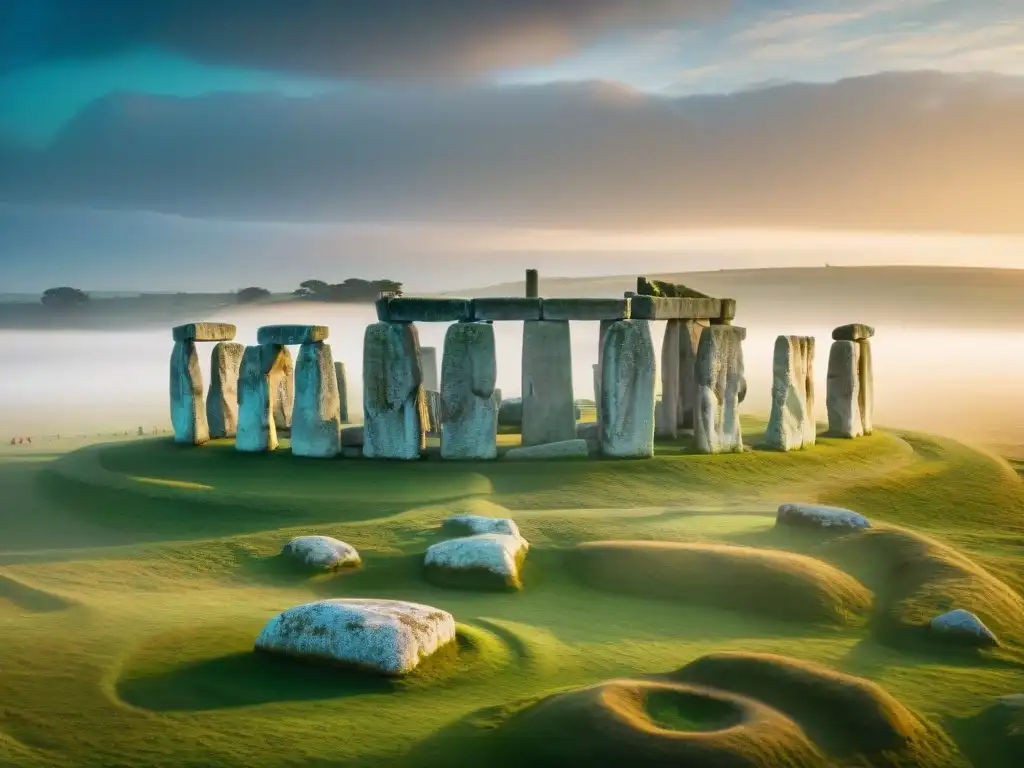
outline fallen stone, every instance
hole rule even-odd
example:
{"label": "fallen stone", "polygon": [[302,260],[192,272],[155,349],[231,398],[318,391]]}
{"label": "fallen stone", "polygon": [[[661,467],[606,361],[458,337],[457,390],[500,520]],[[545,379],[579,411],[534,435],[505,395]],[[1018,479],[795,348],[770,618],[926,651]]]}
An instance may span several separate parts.
{"label": "fallen stone", "polygon": [[418,332],[413,324],[406,323],[376,323],[367,327],[364,338],[363,383],[364,411],[364,455],[368,458],[382,458],[406,460],[417,459],[425,445],[425,430],[426,410],[422,382]]}
{"label": "fallen stone", "polygon": [[497,457],[497,420],[499,407],[494,397],[497,370],[495,340],[493,325],[482,323],[458,323],[449,327],[445,337],[442,374],[441,411],[442,416],[441,455],[443,459],[462,460],[491,460]]}
{"label": "fallen stone", "polygon": [[737,326],[713,325],[703,329],[700,339],[695,368],[697,399],[694,420],[694,436],[697,450],[701,453],[710,454],[742,452],[744,448],[738,408],[740,392],[745,386],[745,376],[742,343],[746,336],[746,329]]}
{"label": "fallen stone", "polygon": [[343,427],[341,431],[341,445],[347,447],[362,447],[364,443],[364,428],[362,425]]}
{"label": "fallen stone", "polygon": [[624,321],[613,324],[605,334],[600,436],[602,453],[607,456],[622,458],[649,458],[654,456],[654,425],[656,359],[648,321]]}
{"label": "fallen stone", "polygon": [[333,458],[340,452],[340,402],[337,387],[337,379],[330,346],[320,342],[301,344],[299,351],[295,375],[295,398],[291,431],[291,450],[294,455],[313,458]]}
{"label": "fallen stone", "polygon": [[473,319],[473,307],[471,299],[461,298],[441,298],[397,297],[390,299],[388,306],[388,313],[390,322],[452,322],[469,321]]}
{"label": "fallen stone", "polygon": [[206,400],[206,416],[210,437],[215,439],[236,437],[238,421],[238,382],[242,358],[246,345],[230,342],[219,342],[214,347],[211,354],[211,381]]}
{"label": "fallen stone", "polygon": [[335,362],[335,375],[337,384],[340,410],[340,419],[342,424],[350,423],[350,414],[348,398],[347,370],[344,362]]}
{"label": "fallen stone", "polygon": [[503,458],[509,460],[525,460],[571,458],[586,457],[590,454],[586,439],[575,439],[531,446],[508,449]]}
{"label": "fallen stone", "polygon": [[312,325],[272,325],[259,328],[257,332],[257,343],[261,345],[267,344],[288,345],[298,345],[325,341],[329,335],[329,330],[328,326]]}
{"label": "fallen stone", "polygon": [[811,337],[795,336],[778,336],[774,347],[772,400],[770,415],[765,437],[765,447],[782,451],[797,450],[813,446],[816,441],[814,374],[815,339]]}
{"label": "fallen stone", "polygon": [[717,318],[721,313],[721,303],[720,299],[704,298],[662,298],[651,296],[635,296],[630,301],[630,319],[663,320],[690,319],[706,319]]}
{"label": "fallen stone", "polygon": [[440,390],[440,381],[437,355],[437,351],[435,347],[420,347],[420,353],[421,363],[423,374],[423,386],[425,390],[439,392]]}
{"label": "fallen stone", "polygon": [[280,380],[290,368],[290,355],[285,347],[276,345],[247,346],[242,357],[238,387],[238,427],[235,446],[237,451],[256,452],[273,451],[279,446],[274,414],[276,394],[280,388]]}
{"label": "fallen stone", "polygon": [[818,505],[794,503],[788,503],[780,506],[777,511],[776,524],[801,527],[861,529],[871,528],[870,522],[864,516],[847,509],[836,507]]}
{"label": "fallen stone", "polygon": [[947,636],[958,641],[968,642],[979,647],[991,647],[999,645],[997,637],[981,620],[977,615],[963,609],[954,609],[931,620],[929,628],[938,634]]}
{"label": "fallen stone", "polygon": [[273,405],[275,425],[278,432],[289,432],[291,428],[294,409],[294,364],[290,350],[286,347],[278,345],[269,345],[277,348],[279,359],[277,363],[278,369],[275,377],[276,385],[273,397]]}
{"label": "fallen stone", "polygon": [[171,421],[173,428],[175,442],[179,444],[200,445],[208,442],[210,438],[203,398],[203,383],[202,374],[194,342],[190,340],[175,341],[171,354],[169,384]]}
{"label": "fallen stone", "polygon": [[476,298],[473,303],[473,310],[474,318],[478,321],[511,321],[542,320],[542,302],[541,298],[521,297]]}
{"label": "fallen stone", "polygon": [[834,341],[859,341],[871,339],[875,334],[875,329],[865,324],[856,323],[836,327],[831,334]]}
{"label": "fallen stone", "polygon": [[294,538],[282,548],[282,555],[293,559],[303,565],[315,570],[337,570],[360,567],[361,562],[360,556],[355,548],[344,542],[327,536],[310,535]]}
{"label": "fallen stone", "polygon": [[707,295],[690,288],[682,284],[675,284],[663,281],[653,280],[640,276],[637,280],[637,287],[636,294],[643,296],[682,298],[712,298]]}
{"label": "fallen stone", "polygon": [[529,548],[528,542],[520,536],[490,533],[452,539],[432,545],[427,549],[424,562],[428,579],[445,585],[467,587],[494,588],[517,588],[521,586],[519,572]]}
{"label": "fallen stone", "polygon": [[235,325],[227,323],[207,322],[179,325],[172,329],[172,337],[175,342],[184,341],[213,342],[234,340],[237,330]]}
{"label": "fallen stone", "polygon": [[572,363],[570,329],[568,321],[542,321],[524,322],[522,354],[522,444],[528,446],[574,439],[576,418],[572,379]]}
{"label": "fallen stone", "polygon": [[623,298],[619,299],[591,298],[557,298],[542,300],[542,319],[548,321],[588,321],[630,319],[630,300]]}
{"label": "fallen stone", "polygon": [[864,435],[860,415],[859,369],[860,346],[854,341],[836,341],[832,344],[828,365],[826,399],[829,433],[834,436],[848,438],[856,438]]}
{"label": "fallen stone", "polygon": [[389,676],[402,676],[413,672],[421,663],[456,639],[456,626],[451,614],[436,608],[415,603],[380,599],[334,599],[309,603],[291,608],[271,619],[254,643],[257,650],[305,659],[347,664]]}
{"label": "fallen stone", "polygon": [[497,534],[519,537],[520,533],[517,524],[509,518],[494,518],[477,515],[465,514],[449,517],[444,523],[444,528],[455,531],[463,531],[464,535]]}
{"label": "fallen stone", "polygon": [[858,341],[858,404],[862,430],[864,435],[871,435],[873,431],[874,387],[872,352],[870,340]]}

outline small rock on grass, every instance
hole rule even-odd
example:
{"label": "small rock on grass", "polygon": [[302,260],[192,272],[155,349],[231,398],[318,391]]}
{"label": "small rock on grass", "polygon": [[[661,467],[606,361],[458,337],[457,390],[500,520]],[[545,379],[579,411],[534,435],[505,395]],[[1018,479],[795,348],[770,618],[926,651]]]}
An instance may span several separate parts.
{"label": "small rock on grass", "polygon": [[282,550],[282,555],[290,557],[299,563],[312,569],[323,570],[334,570],[359,567],[361,560],[357,550],[345,542],[330,537],[311,535],[298,537],[286,544]]}
{"label": "small rock on grass", "polygon": [[931,620],[930,627],[933,632],[963,641],[968,641],[975,645],[982,647],[991,647],[999,644],[996,636],[981,620],[976,614],[963,609],[954,609]]}
{"label": "small rock on grass", "polygon": [[824,528],[829,529],[865,529],[871,527],[870,522],[863,516],[853,511],[844,508],[798,503],[787,503],[778,507],[776,525],[783,525]]}
{"label": "small rock on grass", "polygon": [[444,528],[465,530],[470,535],[494,533],[520,537],[520,533],[516,523],[508,518],[492,518],[479,515],[464,514],[450,517],[444,523]]}
{"label": "small rock on grass", "polygon": [[434,581],[454,586],[490,588],[518,588],[520,584],[519,570],[529,548],[528,542],[520,536],[491,533],[447,540],[427,548],[424,564]]}

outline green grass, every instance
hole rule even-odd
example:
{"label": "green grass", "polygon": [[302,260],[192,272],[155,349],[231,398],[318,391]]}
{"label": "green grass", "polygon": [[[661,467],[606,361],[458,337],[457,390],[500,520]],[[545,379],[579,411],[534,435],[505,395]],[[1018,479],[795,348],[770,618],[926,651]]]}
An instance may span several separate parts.
{"label": "green grass", "polygon": [[[0,740],[0,766],[303,766],[464,765],[470,742],[502,730],[508,719],[559,691],[588,690],[610,679],[647,679],[710,654],[730,651],[781,654],[875,681],[926,728],[946,728],[977,766],[999,765],[1006,747],[988,736],[977,716],[1000,695],[1024,691],[1024,635],[1015,612],[1024,582],[1024,490],[1019,476],[1004,462],[949,440],[881,433],[859,441],[823,439],[815,449],[787,455],[763,452],[713,457],[694,455],[686,440],[662,446],[653,461],[444,463],[432,456],[420,462],[302,461],[287,453],[241,457],[225,442],[188,450],[158,438],[94,446],[68,453],[0,454]],[[789,620],[779,603],[805,601],[806,587],[760,591],[765,610],[740,608],[723,592],[700,601],[597,590],[579,580],[570,555],[584,542],[672,542],[719,554],[721,545],[796,552],[818,563],[812,574],[845,572],[875,596],[867,624]],[[458,651],[408,680],[384,682],[348,671],[253,655],[251,646],[264,622],[287,607],[319,598],[349,596],[406,598],[453,612],[461,627]],[[518,591],[489,593],[444,588],[424,579],[422,555],[454,513],[513,517],[531,545]],[[917,643],[894,643],[877,628],[881,618],[912,628],[947,602],[968,602],[1006,642],[999,650],[971,654]],[[775,507],[784,501],[816,501],[852,507],[879,523],[875,532],[853,539],[773,530]],[[356,572],[312,575],[286,567],[278,556],[283,543],[300,534],[333,535],[359,548],[364,566]],[[711,717],[683,694],[627,695],[631,716],[665,731],[705,733]],[[715,561],[723,578],[749,579],[749,572],[726,559]],[[759,441],[762,424],[746,423],[749,442]],[[767,704],[757,711],[792,722]],[[797,562],[783,553],[768,564]]]}

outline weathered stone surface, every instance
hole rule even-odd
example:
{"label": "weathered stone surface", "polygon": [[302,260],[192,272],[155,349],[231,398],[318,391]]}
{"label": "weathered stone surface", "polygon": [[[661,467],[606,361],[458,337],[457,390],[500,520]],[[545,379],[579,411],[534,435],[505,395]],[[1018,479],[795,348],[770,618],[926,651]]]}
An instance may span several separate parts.
{"label": "weathered stone surface", "polygon": [[390,320],[389,307],[390,297],[382,296],[375,301],[375,307],[378,321],[383,322],[389,322]]}
{"label": "weathered stone surface", "polygon": [[721,310],[718,316],[711,318],[711,324],[732,324],[737,312],[737,303],[735,299],[728,298],[724,298],[720,300],[721,302]]}
{"label": "weathered stone surface", "polygon": [[470,460],[490,460],[498,457],[496,440],[498,408],[494,393],[497,370],[494,329],[492,325],[481,323],[459,323],[449,327],[445,336],[442,377],[442,419],[441,456],[445,459]]}
{"label": "weathered stone surface", "polygon": [[314,458],[332,458],[340,452],[340,404],[337,387],[337,379],[330,346],[320,342],[301,344],[296,365],[295,380],[295,400],[291,432],[291,447],[293,455]]}
{"label": "weathered stone surface", "polygon": [[666,323],[662,346],[660,371],[662,390],[661,399],[656,408],[656,436],[664,438],[673,439],[678,436],[680,402],[679,404],[680,393],[681,333],[683,328],[680,320],[670,320]]}
{"label": "weathered stone surface", "polygon": [[256,640],[255,649],[306,659],[345,663],[389,676],[400,676],[412,672],[419,664],[456,639],[456,626],[452,615],[436,608],[409,602],[378,599],[335,599],[314,602],[294,607],[271,619]]}
{"label": "weathered stone surface", "polygon": [[630,301],[630,319],[664,320],[685,319],[706,319],[717,318],[721,312],[721,300],[709,298],[663,298],[651,296],[635,296]]}
{"label": "weathered stone surface", "polygon": [[170,362],[170,375],[169,379],[170,407],[175,442],[181,444],[202,445],[210,440],[203,397],[203,380],[194,341],[187,340],[174,342]]}
{"label": "weathered stone surface", "polygon": [[359,567],[362,561],[356,549],[350,545],[332,537],[313,535],[296,537],[283,547],[281,555],[288,557],[303,565],[316,570],[337,570]]}
{"label": "weathered stone surface", "polygon": [[441,434],[442,426],[442,397],[440,392],[436,391],[424,390],[424,420],[423,424],[424,430],[428,435],[437,436]]}
{"label": "weathered stone surface", "polygon": [[865,324],[857,323],[840,326],[834,329],[832,333],[833,340],[838,341],[859,341],[871,339],[875,334],[875,329]]}
{"label": "weathered stone surface", "polygon": [[539,272],[535,269],[526,269],[525,290],[525,296],[533,298],[539,297]]}
{"label": "weathered stone surface", "polygon": [[425,405],[419,349],[418,333],[414,325],[406,323],[376,323],[367,327],[364,340],[363,382],[364,404],[364,455],[368,458],[383,458],[409,460],[417,459],[425,445]]}
{"label": "weathered stone surface", "polygon": [[622,458],[648,458],[654,455],[654,425],[656,359],[648,321],[624,321],[613,324],[605,335],[601,409],[602,421],[600,430],[601,450],[604,455]]}
{"label": "weathered stone surface", "polygon": [[[687,320],[681,322],[679,334],[679,372],[677,426],[682,429],[693,429],[697,404],[696,359],[701,336],[705,328],[709,327],[708,320]],[[742,404],[746,391],[746,383],[745,378],[742,383],[738,399]]]}
{"label": "weathered stone surface", "polygon": [[[594,370],[595,382],[595,398],[594,398],[597,422],[599,426],[602,420],[601,411],[601,390],[603,378],[604,348],[604,341],[607,331],[617,320],[602,320],[599,322],[598,343],[598,362]],[[598,435],[600,431],[600,426],[598,429]]]}
{"label": "weathered stone surface", "polygon": [[570,458],[586,457],[590,454],[587,439],[575,439],[511,449],[506,452],[503,458],[509,460],[524,460]]}
{"label": "weathered stone surface", "polygon": [[737,326],[715,325],[702,329],[695,366],[697,393],[694,430],[695,446],[699,452],[709,454],[740,452],[744,450],[738,409],[740,391],[744,386],[745,376],[742,343],[746,335],[746,329]]}
{"label": "weathered stone surface", "polygon": [[341,445],[344,447],[355,447],[362,448],[364,441],[364,427],[361,425],[355,426],[343,427],[341,431]]}
{"label": "weathered stone surface", "polygon": [[630,300],[624,298],[620,299],[610,298],[555,298],[542,300],[542,319],[549,321],[591,321],[628,319],[630,315]]}
{"label": "weathered stone surface", "polygon": [[206,414],[210,438],[230,438],[236,436],[238,420],[238,381],[242,358],[246,345],[230,342],[220,342],[215,345],[211,354],[211,381],[206,400]]}
{"label": "weathered stone surface", "polygon": [[440,392],[440,381],[437,354],[437,349],[434,347],[420,347],[420,353],[421,363],[423,374],[423,386],[425,390],[430,391]]}
{"label": "weathered stone surface", "polygon": [[797,450],[813,446],[816,441],[814,374],[815,339],[811,337],[795,336],[779,336],[774,347],[772,401],[769,421],[765,437],[765,447],[783,451]]}
{"label": "weathered stone surface", "polygon": [[342,424],[350,423],[350,414],[348,396],[347,370],[344,362],[335,362],[335,376],[337,384],[340,409],[340,419]]}
{"label": "weathered stone surface", "polygon": [[863,529],[870,528],[870,522],[863,516],[853,511],[843,508],[819,505],[794,503],[780,505],[777,511],[776,525],[836,529]]}
{"label": "weathered stone surface", "polygon": [[348,458],[363,458],[363,450],[361,445],[359,446],[343,446],[341,450],[341,456]]}
{"label": "weathered stone surface", "polygon": [[859,369],[860,345],[855,341],[834,341],[830,353],[827,376],[826,402],[828,417],[829,433],[836,437],[855,438],[864,435],[860,414]]}
{"label": "weathered stone surface", "polygon": [[397,297],[390,300],[388,304],[388,314],[391,322],[449,322],[470,321],[473,317],[472,299],[462,298],[434,298],[412,297]]}
{"label": "weathered stone surface", "polygon": [[445,521],[443,526],[446,530],[461,531],[467,535],[490,534],[499,534],[519,537],[520,533],[517,524],[509,518],[495,518],[469,514],[451,516]]}
{"label": "weathered stone surface", "polygon": [[862,430],[865,435],[871,435],[873,431],[874,389],[872,351],[870,341],[865,340],[858,343],[858,401]]}
{"label": "weathered stone surface", "polygon": [[976,614],[963,609],[955,609],[934,618],[930,623],[930,627],[933,632],[961,642],[967,642],[980,647],[991,647],[999,645],[997,637],[982,621]]}
{"label": "weathered stone surface", "polygon": [[522,355],[522,391],[523,395],[522,444],[528,446],[571,440],[575,433],[575,407],[573,393],[570,330],[568,321],[526,321],[524,325]]}
{"label": "weathered stone surface", "polygon": [[489,583],[509,587],[520,587],[519,570],[529,548],[528,542],[520,536],[494,533],[485,533],[442,541],[427,548],[424,562],[429,574],[432,569],[446,571],[448,576],[473,576],[482,571],[480,575],[493,577]]}
{"label": "weathered stone surface", "polygon": [[495,297],[493,298],[479,298],[474,300],[473,305],[474,318],[478,321],[515,321],[538,320],[542,319],[541,299],[532,297]]}
{"label": "weathered stone surface", "polygon": [[194,341],[207,342],[230,341],[234,340],[237,330],[235,325],[227,323],[209,322],[201,322],[177,326],[172,329],[172,336],[175,341]]}
{"label": "weathered stone surface", "polygon": [[643,296],[691,298],[711,298],[707,295],[681,284],[675,284],[663,281],[653,280],[640,276],[637,280],[637,294]]}
{"label": "weathered stone surface", "polygon": [[329,335],[329,330],[328,326],[312,325],[270,325],[259,328],[257,332],[257,343],[261,345],[267,344],[288,345],[298,345],[325,341]]}
{"label": "weathered stone surface", "polygon": [[293,360],[290,350],[283,346],[277,345],[270,345],[278,348],[278,370],[275,378],[276,386],[273,396],[273,403],[275,426],[278,432],[289,432],[291,428],[294,409],[294,389],[295,381]]}
{"label": "weathered stone surface", "polygon": [[285,347],[278,345],[257,345],[246,347],[241,363],[238,387],[238,428],[235,446],[237,450],[245,452],[273,451],[279,446],[274,413],[275,401],[283,379],[290,369],[290,355]]}

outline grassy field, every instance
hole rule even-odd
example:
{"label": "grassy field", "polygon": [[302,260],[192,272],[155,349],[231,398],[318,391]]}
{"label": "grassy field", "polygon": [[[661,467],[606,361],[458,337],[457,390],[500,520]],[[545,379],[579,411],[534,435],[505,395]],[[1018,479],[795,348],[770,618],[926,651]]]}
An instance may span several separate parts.
{"label": "grassy field", "polygon": [[[188,450],[154,438],[0,457],[0,766],[315,766],[581,764],[588,753],[604,764],[754,765],[771,757],[778,765],[825,766],[822,749],[845,766],[1014,766],[1022,755],[1011,729],[1024,721],[987,709],[1002,695],[1024,692],[1024,484],[1009,463],[954,442],[920,435],[882,433],[857,441],[823,439],[814,450],[787,455],[761,452],[713,457],[693,455],[685,440],[662,447],[653,461],[443,463],[433,455],[413,464],[293,459],[288,452],[240,456],[228,441]],[[400,683],[253,655],[253,641],[266,620],[286,608],[315,598],[369,596],[415,600],[452,612],[461,627],[457,651]],[[531,546],[519,592],[483,593],[441,588],[423,579],[422,558],[447,516],[463,512],[514,518]],[[774,530],[774,510],[784,501],[817,501],[855,508],[877,523],[872,532],[841,537]],[[365,564],[358,572],[310,577],[282,567],[277,553],[298,534],[335,535],[358,548]],[[975,610],[1000,637],[1003,646],[986,652],[938,646],[920,631],[921,622],[952,606]],[[758,443],[762,424],[747,422],[748,442]],[[867,753],[855,743],[865,733],[878,742]]]}

